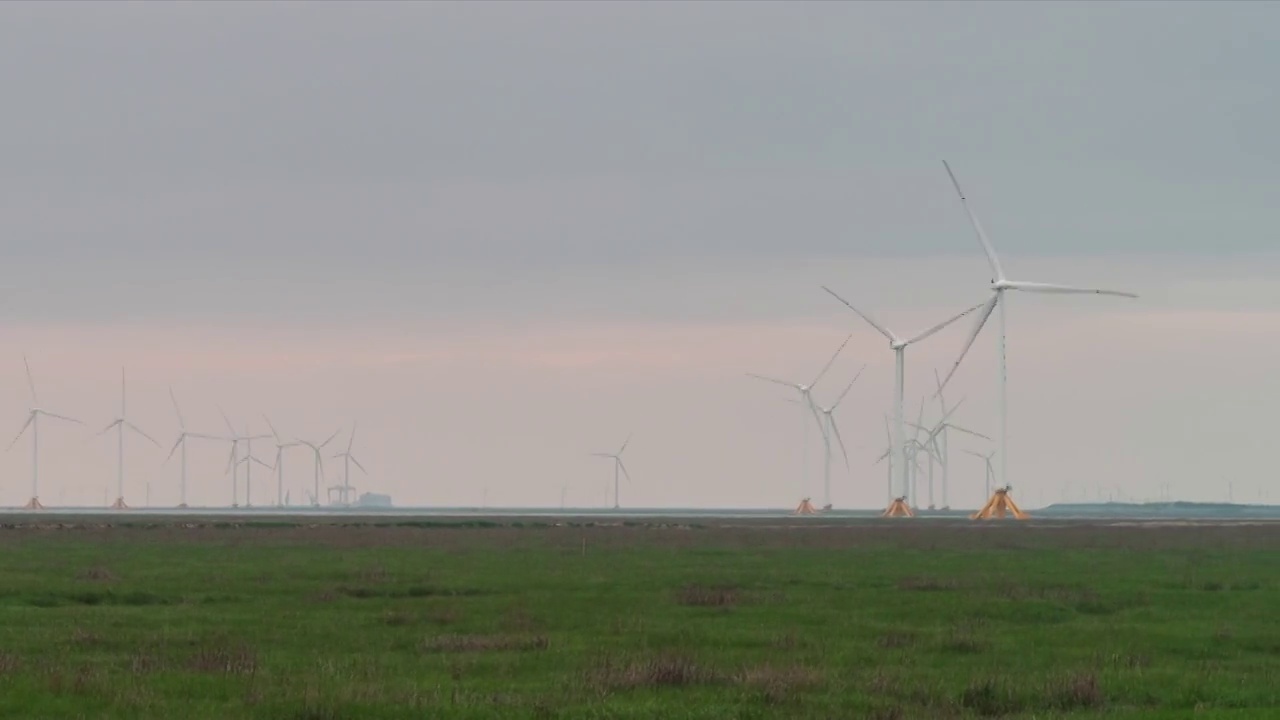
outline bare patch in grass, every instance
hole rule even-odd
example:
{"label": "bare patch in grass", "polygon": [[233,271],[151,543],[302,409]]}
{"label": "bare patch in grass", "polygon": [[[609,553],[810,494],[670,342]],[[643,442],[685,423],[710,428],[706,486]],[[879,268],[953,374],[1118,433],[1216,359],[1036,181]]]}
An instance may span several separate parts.
{"label": "bare patch in grass", "polygon": [[1090,673],[1075,673],[1068,675],[1049,679],[1044,688],[1042,705],[1051,708],[1068,712],[1080,710],[1094,710],[1102,708],[1106,703],[1106,698],[1096,674]]}
{"label": "bare patch in grass", "polygon": [[676,594],[676,601],[678,605],[698,607],[733,607],[739,600],[739,592],[737,588],[726,586],[707,586],[696,584],[690,584],[680,589]]}
{"label": "bare patch in grass", "polygon": [[491,635],[442,635],[425,639],[422,644],[423,651],[447,653],[507,651],[522,652],[546,650],[549,646],[549,639],[545,636]]}
{"label": "bare patch in grass", "polygon": [[877,641],[877,645],[882,648],[889,649],[900,649],[914,646],[916,642],[916,638],[914,634],[904,631],[890,631],[881,636]]}
{"label": "bare patch in grass", "polygon": [[432,608],[428,611],[426,617],[430,623],[440,626],[448,626],[458,623],[462,618],[462,611],[453,603],[446,605],[442,605]]}
{"label": "bare patch in grass", "polygon": [[1007,681],[1002,678],[985,678],[969,684],[959,697],[959,706],[980,716],[993,717],[1011,714],[1019,711],[1021,706],[1014,687]]}
{"label": "bare patch in grass", "polygon": [[823,676],[818,670],[800,665],[781,666],[765,665],[745,668],[734,678],[738,683],[759,692],[764,703],[772,705],[787,703],[795,700],[800,693],[817,687],[823,683]]}
{"label": "bare patch in grass", "polygon": [[20,657],[12,653],[0,652],[0,675],[5,675],[14,673],[18,671],[22,668],[22,663]]}
{"label": "bare patch in grass", "polygon": [[201,673],[235,675],[252,675],[256,673],[258,666],[257,653],[251,648],[242,644],[236,645],[220,643],[200,648],[188,659],[187,666],[191,671]]}
{"label": "bare patch in grass", "polygon": [[920,576],[911,576],[898,579],[896,586],[899,590],[908,591],[928,592],[951,591],[959,588],[959,583],[955,579]]}
{"label": "bare patch in grass", "polygon": [[103,566],[93,566],[80,573],[77,577],[78,580],[96,582],[113,582],[118,578],[107,568]]}
{"label": "bare patch in grass", "polygon": [[415,623],[415,617],[408,612],[390,610],[383,613],[381,617],[381,622],[386,625],[396,627],[402,627],[411,625]]}
{"label": "bare patch in grass", "polygon": [[517,603],[507,609],[502,618],[501,625],[506,632],[516,634],[530,634],[542,631],[542,624],[534,617],[523,603]]}
{"label": "bare patch in grass", "polygon": [[661,655],[653,657],[616,662],[608,658],[586,672],[587,684],[603,691],[628,690],[643,688],[679,687],[722,683],[725,679],[721,674],[703,666],[687,656],[679,655]]}
{"label": "bare patch in grass", "polygon": [[80,627],[76,627],[72,632],[69,640],[72,645],[81,648],[88,648],[97,646],[102,643],[102,639],[98,634]]}

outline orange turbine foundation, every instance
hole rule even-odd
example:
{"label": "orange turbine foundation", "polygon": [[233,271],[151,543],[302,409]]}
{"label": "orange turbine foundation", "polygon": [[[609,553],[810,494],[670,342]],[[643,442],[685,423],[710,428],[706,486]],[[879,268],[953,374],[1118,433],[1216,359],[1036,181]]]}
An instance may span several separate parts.
{"label": "orange turbine foundation", "polygon": [[23,510],[42,510],[46,508],[44,507],[36,497],[32,497],[27,504],[23,506]]}
{"label": "orange turbine foundation", "polygon": [[813,506],[809,498],[804,498],[802,501],[793,513],[793,515],[813,515],[818,513]]}
{"label": "orange turbine foundation", "polygon": [[118,497],[115,501],[110,507],[110,509],[119,510],[125,510],[130,509],[128,505],[124,501],[123,497]]}
{"label": "orange turbine foundation", "polygon": [[914,517],[914,513],[904,498],[895,498],[882,515],[882,517]]}
{"label": "orange turbine foundation", "polygon": [[974,520],[1002,519],[1009,517],[1022,520],[1030,517],[1018,507],[1009,494],[1010,490],[1006,487],[996,489],[992,496],[982,508],[970,516]]}

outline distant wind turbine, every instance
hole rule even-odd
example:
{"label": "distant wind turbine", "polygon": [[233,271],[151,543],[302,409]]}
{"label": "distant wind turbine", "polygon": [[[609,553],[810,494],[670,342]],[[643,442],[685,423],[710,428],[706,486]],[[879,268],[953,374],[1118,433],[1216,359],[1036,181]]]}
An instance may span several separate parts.
{"label": "distant wind turbine", "polygon": [[[865,369],[865,364],[855,375],[833,403],[828,407],[824,407],[819,404],[815,405],[820,414],[821,428],[824,445],[824,507],[830,507],[832,503],[831,496],[831,471],[832,449],[831,440],[834,435],[841,450],[846,470],[850,468],[847,450],[835,420],[834,413]],[[799,401],[793,399],[789,400],[794,403]]]}
{"label": "distant wind turbine", "polygon": [[180,499],[179,508],[187,508],[187,439],[191,437],[216,440],[221,438],[211,435],[191,432],[187,431],[184,419],[172,388],[170,386],[169,391],[171,399],[180,427],[180,433],[165,460],[166,464],[176,451],[181,449],[180,458],[181,467],[180,484]]}
{"label": "distant wind turbine", "polygon": [[992,458],[997,452],[995,449],[987,453],[983,453],[971,450],[966,450],[967,453],[983,459],[985,463],[985,496],[990,497],[992,493],[995,480],[992,462]]}
{"label": "distant wind turbine", "polygon": [[299,443],[309,448],[313,454],[314,489],[310,494],[312,507],[319,507],[319,497],[320,483],[324,476],[322,451],[341,431],[337,430],[326,439],[318,443],[298,438]]}
{"label": "distant wind turbine", "polygon": [[851,333],[844,340],[814,379],[807,384],[796,383],[751,373],[747,376],[760,380],[792,388],[799,393],[799,399],[802,406],[802,469],[801,484],[803,488],[808,481],[808,429],[810,416],[822,427],[823,423],[818,414],[818,409],[812,398],[812,390],[816,385],[827,373],[852,337]]}
{"label": "distant wind turbine", "polygon": [[622,461],[621,456],[629,444],[631,437],[630,434],[616,453],[591,453],[591,455],[597,457],[610,458],[614,460],[614,509],[620,508],[618,495],[619,491],[619,471],[630,481],[630,477]]}
{"label": "distant wind turbine", "polygon": [[941,380],[935,371],[935,379],[938,389],[937,395],[944,420],[940,421],[930,433],[934,440],[934,444],[942,467],[942,502],[944,510],[949,507],[949,433],[952,429],[990,441],[990,437],[948,421],[944,419],[950,416],[951,412],[962,403],[963,399],[949,410],[942,392]]}
{"label": "distant wind turbine", "polygon": [[905,351],[908,346],[928,338],[982,306],[981,302],[908,339],[903,339],[872,319],[829,288],[822,288],[849,308],[888,339],[890,348],[895,354],[894,421],[894,436],[893,445],[896,454],[900,454],[901,458],[900,463],[890,463],[898,465],[898,482],[902,497],[906,497],[909,491],[908,484],[908,450],[905,436],[904,421],[904,391]]}
{"label": "distant wind turbine", "polygon": [[366,470],[359,462],[352,453],[352,448],[356,431],[356,425],[353,421],[353,426],[346,451],[333,455],[334,459],[340,457],[344,459],[344,472],[343,483],[340,494],[341,498],[340,502],[344,505],[351,505],[351,500],[350,496],[352,488],[349,481],[350,475],[350,467],[353,462],[361,472],[367,474]]}
{"label": "distant wind turbine", "polygon": [[268,435],[248,435],[249,431],[246,424],[245,435],[239,438],[245,441],[246,449],[245,456],[238,461],[246,466],[246,502],[245,507],[252,507],[252,497],[251,493],[252,487],[252,477],[251,470],[254,463],[269,470],[273,469],[271,465],[253,455],[252,450],[252,440],[257,439],[266,439],[272,437]]}
{"label": "distant wind turbine", "polygon": [[273,465],[274,469],[277,474],[277,507],[283,507],[287,502],[286,496],[283,493],[283,462],[284,450],[291,447],[297,447],[303,445],[300,441],[296,441],[286,443],[281,438],[271,422],[265,415],[263,417],[271,431],[276,444],[276,453]]}
{"label": "distant wind turbine", "polygon": [[113,428],[118,430],[118,480],[117,484],[118,496],[111,509],[123,510],[128,508],[123,496],[124,468],[124,447],[123,440],[126,427],[153,443],[158,448],[162,448],[158,442],[151,436],[127,419],[126,410],[126,385],[124,368],[122,368],[121,377],[122,382],[121,411],[120,416],[107,425],[98,435],[104,434]]}
{"label": "distant wind turbine", "polygon": [[38,462],[39,454],[38,437],[39,419],[42,415],[53,418],[83,425],[84,423],[77,419],[45,411],[39,407],[35,386],[27,359],[24,354],[23,359],[31,397],[31,406],[26,421],[18,433],[11,442],[8,449],[13,447],[26,431],[29,426],[31,430],[32,440],[32,496],[23,509],[36,510],[45,508],[39,501],[38,474]]}
{"label": "distant wind turbine", "polygon": [[966,197],[949,165],[944,161],[944,166],[986,255],[994,276],[991,283],[992,296],[982,307],[975,324],[959,356],[941,384],[944,388],[954,374],[996,306],[1000,309],[998,333],[1000,426],[1000,473],[997,481],[999,485],[1008,487],[1007,464],[1007,371],[1006,348],[1006,302],[1002,302],[1005,291],[1014,290],[1037,293],[1110,295],[1136,299],[1136,294],[1120,291],[1033,282],[1015,281],[1007,279],[992,244],[988,239],[978,219],[969,206]]}
{"label": "distant wind turbine", "polygon": [[[228,459],[226,472],[230,473],[232,477],[232,508],[239,507],[238,500],[238,466],[249,461],[240,458],[238,448],[241,442],[249,442],[253,439],[264,439],[271,436],[265,435],[250,436],[239,434],[224,411],[219,406],[219,410],[229,431],[229,435],[220,439],[231,442],[230,453]],[[246,496],[246,506],[250,506],[250,500],[247,491]],[[251,457],[251,449],[246,457]],[[251,469],[247,466],[247,472]]]}

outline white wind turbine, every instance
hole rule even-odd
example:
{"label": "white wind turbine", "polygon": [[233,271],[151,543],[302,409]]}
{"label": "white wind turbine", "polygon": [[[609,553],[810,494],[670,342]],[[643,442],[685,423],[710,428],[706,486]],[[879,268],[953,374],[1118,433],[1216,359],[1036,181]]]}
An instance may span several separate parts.
{"label": "white wind turbine", "polygon": [[[889,340],[890,347],[895,354],[894,421],[894,435],[893,446],[901,457],[897,472],[901,497],[906,497],[908,490],[907,483],[909,459],[904,427],[904,389],[905,351],[908,346],[926,339],[982,306],[977,304],[934,326],[908,339],[903,339],[869,317],[833,291],[824,285],[823,289],[849,308]],[[895,464],[891,459],[891,466]]]}
{"label": "white wind turbine", "polygon": [[944,420],[939,422],[931,432],[931,436],[942,468],[942,501],[944,509],[949,508],[949,433],[952,429],[990,441],[990,437],[967,428],[958,425],[945,420],[960,403],[948,410],[945,398],[942,394],[942,383],[935,370],[935,379],[938,389],[936,396],[939,401]]}
{"label": "white wind turbine", "polygon": [[1006,349],[1006,302],[1002,302],[1006,290],[1017,290],[1036,293],[1109,295],[1132,298],[1137,298],[1136,293],[1035,282],[1015,281],[1007,279],[998,258],[979,221],[969,206],[966,197],[949,165],[944,161],[944,166],[956,190],[987,257],[994,276],[989,287],[994,293],[985,304],[959,356],[940,386],[944,387],[953,375],[997,305],[1000,309],[998,339],[1000,426],[1000,473],[997,483],[1008,487],[1007,464],[1007,372]]}
{"label": "white wind turbine", "polygon": [[[835,420],[834,413],[865,369],[865,364],[855,375],[831,406],[825,408],[819,404],[815,404],[820,416],[820,427],[824,444],[824,507],[830,507],[832,503],[831,498],[831,466],[832,452],[831,439],[833,435],[836,439],[842,452],[846,469],[850,468],[847,450]],[[793,403],[798,401],[794,399],[788,399]]]}
{"label": "white wind turbine", "polygon": [[799,394],[802,407],[802,470],[801,483],[804,487],[808,480],[808,431],[810,414],[822,427],[822,421],[819,417],[817,407],[812,398],[812,390],[832,366],[839,355],[852,337],[851,333],[844,340],[826,364],[812,381],[807,384],[794,383],[748,372],[748,376],[756,379],[781,385],[795,389]]}
{"label": "white wind turbine", "polygon": [[993,491],[994,477],[994,471],[992,463],[992,458],[997,452],[995,449],[987,453],[982,453],[971,450],[966,450],[967,453],[983,459],[985,463],[986,474],[985,475],[985,496],[990,497]]}
{"label": "white wind turbine", "polygon": [[934,459],[943,469],[942,485],[942,500],[944,508],[949,507],[947,486],[949,477],[948,472],[948,459],[945,436],[948,429],[952,429],[989,440],[989,437],[975,431],[970,430],[949,421],[950,416],[964,403],[964,397],[953,406],[930,428],[917,423],[911,423],[918,432],[923,432],[927,435],[921,444],[931,449],[930,456],[929,479],[929,504],[932,509],[934,502],[934,477],[933,473]]}
{"label": "white wind turbine", "polygon": [[353,462],[363,473],[367,474],[366,470],[359,462],[352,453],[352,448],[356,431],[356,425],[353,421],[353,428],[351,433],[346,451],[333,455],[334,459],[340,457],[344,459],[344,470],[343,485],[341,488],[341,496],[340,503],[344,505],[349,505],[351,501],[350,497],[351,487],[349,482],[350,472],[350,466]]}
{"label": "white wind turbine", "polygon": [[180,434],[165,460],[166,464],[176,451],[181,448],[180,461],[181,465],[180,486],[180,499],[179,508],[187,508],[187,439],[191,437],[216,440],[221,438],[212,435],[188,432],[186,428],[184,419],[171,386],[169,390],[171,399],[180,427]]}
{"label": "white wind turbine", "polygon": [[[629,444],[631,437],[630,434],[616,453],[591,453],[591,455],[597,457],[610,458],[614,460],[614,509],[619,509],[619,471],[630,480],[629,474],[626,470],[621,458],[621,456]],[[606,505],[607,503],[607,491],[606,493]]]}
{"label": "white wind turbine", "polygon": [[291,447],[297,447],[304,444],[299,441],[295,441],[287,443],[283,442],[270,420],[264,415],[263,417],[271,431],[276,443],[276,455],[274,461],[274,469],[277,474],[277,507],[283,507],[286,503],[286,497],[283,490],[283,460],[284,450]]}
{"label": "white wind turbine", "polygon": [[252,454],[252,440],[257,439],[266,439],[272,436],[264,435],[248,435],[249,431],[246,424],[246,435],[239,438],[245,441],[246,449],[246,455],[238,461],[246,466],[246,501],[245,508],[252,507],[252,498],[251,494],[252,486],[252,476],[251,474],[252,466],[254,463],[271,471],[272,467]]}
{"label": "white wind turbine", "polygon": [[305,446],[311,450],[313,454],[314,489],[311,494],[312,504],[313,507],[319,507],[319,494],[320,484],[323,477],[323,462],[322,449],[335,439],[341,430],[337,430],[326,439],[318,443],[298,438],[296,441]]}
{"label": "white wind turbine", "polygon": [[9,445],[9,450],[13,447],[30,426],[32,433],[32,497],[23,509],[34,510],[45,508],[39,501],[38,482],[38,460],[39,456],[38,435],[39,419],[42,415],[53,418],[83,425],[83,422],[77,419],[45,411],[39,407],[34,383],[27,358],[24,354],[24,364],[31,396],[31,406],[25,423]]}
{"label": "white wind turbine", "polygon": [[[219,411],[222,416],[230,434],[219,439],[230,442],[231,446],[226,471],[232,475],[232,508],[239,507],[238,500],[238,468],[240,464],[249,462],[247,458],[252,457],[251,448],[245,459],[239,458],[238,449],[240,442],[249,442],[253,439],[264,439],[271,436],[265,435],[252,436],[239,434],[220,406]],[[246,508],[250,504],[247,491],[246,496]],[[247,472],[251,469],[247,465]],[[265,464],[258,460],[260,464]]]}
{"label": "white wind turbine", "polygon": [[129,509],[123,498],[124,466],[124,448],[123,439],[126,428],[130,429],[162,449],[159,443],[152,437],[133,423],[127,420],[126,409],[126,393],[125,372],[122,367],[121,377],[122,381],[121,410],[120,416],[107,425],[98,435],[104,434],[113,428],[117,428],[118,434],[118,497],[110,508],[118,510]]}

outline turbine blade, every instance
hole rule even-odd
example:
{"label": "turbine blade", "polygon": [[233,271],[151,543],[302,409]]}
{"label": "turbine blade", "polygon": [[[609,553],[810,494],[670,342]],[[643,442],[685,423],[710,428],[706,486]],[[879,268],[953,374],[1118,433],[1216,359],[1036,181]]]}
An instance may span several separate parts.
{"label": "turbine blade", "polygon": [[851,332],[844,340],[833,354],[829,360],[812,382],[809,385],[810,388],[814,387],[830,369],[840,354],[850,341],[853,336]]}
{"label": "turbine blade", "polygon": [[982,458],[987,459],[988,456],[982,453],[975,451],[966,449],[964,452]]}
{"label": "turbine blade", "polygon": [[1006,282],[1005,287],[1016,290],[1037,293],[1068,294],[1091,294],[1108,295],[1137,299],[1138,295],[1129,292],[1055,284],[1031,282]]}
{"label": "turbine blade", "polygon": [[317,446],[318,448],[322,448],[329,444],[332,440],[336,438],[340,432],[341,429],[337,430],[324,441]]}
{"label": "turbine blade", "polygon": [[107,432],[111,429],[122,423],[124,421],[117,419],[109,424],[101,430],[98,434],[99,435],[105,434]]}
{"label": "turbine blade", "polygon": [[833,434],[837,440],[842,453],[846,469],[848,469],[850,465],[847,450],[840,433],[836,422],[834,416],[832,416],[829,423]]}
{"label": "turbine blade", "polygon": [[963,398],[946,412],[937,424],[939,428],[946,425],[951,415],[955,413],[958,408],[963,404],[965,398]]}
{"label": "turbine blade", "polygon": [[235,465],[237,460],[236,456],[237,444],[233,441],[231,449],[228,458],[228,460],[224,474],[230,472]]}
{"label": "turbine blade", "polygon": [[587,455],[592,456],[606,458],[612,458],[616,455],[605,453],[590,453]]}
{"label": "turbine blade", "polygon": [[12,448],[25,432],[25,431],[33,422],[36,416],[36,411],[33,410],[29,413],[26,421],[20,430],[15,436],[9,445],[7,450],[13,449]]}
{"label": "turbine blade", "polygon": [[45,411],[39,411],[45,416],[54,418],[79,424],[84,425],[85,423],[78,419],[58,414]]}
{"label": "turbine blade", "polygon": [[896,342],[897,338],[891,332],[858,309],[842,297],[824,285],[822,289],[844,304],[892,342]]}
{"label": "turbine blade", "polygon": [[347,450],[348,455],[351,452],[356,434],[357,427],[355,422],[353,422],[353,427],[349,439]]}
{"label": "turbine blade", "polygon": [[615,458],[619,468],[625,478],[629,481],[631,481],[630,476],[624,464],[620,458]]}
{"label": "turbine blade", "polygon": [[140,428],[131,422],[123,421],[126,426],[137,433],[150,441],[158,447],[162,447],[159,442]]}
{"label": "turbine blade", "polygon": [[358,468],[360,469],[362,473],[367,474],[367,471],[361,463],[353,456],[350,457],[352,463]]}
{"label": "turbine blade", "polygon": [[866,368],[865,363],[858,371],[846,387],[833,404],[831,408],[833,410],[838,407],[848,393],[859,378],[862,373]]}
{"label": "turbine blade", "polygon": [[277,432],[273,425],[269,419],[265,414],[261,415],[271,431],[272,436],[273,436],[279,445],[280,441],[280,437]]}
{"label": "turbine blade", "polygon": [[936,325],[923,332],[907,341],[908,345],[918,342],[938,332],[981,307],[985,304],[979,303]]}
{"label": "turbine blade", "polygon": [[943,164],[960,198],[962,204],[980,241],[987,256],[990,265],[997,279],[1003,279],[1004,275],[994,248],[988,239],[978,219],[969,206],[967,199],[956,177],[948,164],[944,159]]}
{"label": "turbine blade", "polygon": [[980,311],[975,324],[961,351],[959,356],[948,373],[942,381],[936,393],[939,397],[942,391],[958,368],[960,364],[973,344],[1000,299],[1001,295],[997,293],[993,293],[992,297]]}
{"label": "turbine blade", "polygon": [[274,468],[273,466],[268,464],[256,457],[250,457],[251,461],[265,468],[273,470]]}
{"label": "turbine blade", "polygon": [[945,427],[988,440],[993,440],[990,437],[978,432],[954,424],[948,423]]}
{"label": "turbine blade", "polygon": [[781,385],[796,389],[799,387],[797,384],[755,374],[747,373],[748,377]]}
{"label": "turbine blade", "polygon": [[27,357],[24,352],[23,359],[32,402],[32,406],[34,407],[38,404],[35,386]]}
{"label": "turbine blade", "polygon": [[627,447],[632,436],[630,432],[626,440],[625,440],[617,454],[620,456]]}
{"label": "turbine blade", "polygon": [[166,457],[164,461],[165,465],[169,461],[175,452],[184,441],[185,437],[185,433],[179,436],[177,440],[174,444]]}
{"label": "turbine blade", "polygon": [[169,392],[175,412],[179,421],[180,429],[185,431],[185,421],[178,404],[172,386],[169,387]]}
{"label": "turbine blade", "polygon": [[218,408],[220,413],[223,418],[225,423],[233,437],[237,435],[236,431],[228,417],[220,406]]}
{"label": "turbine blade", "polygon": [[887,449],[876,459],[875,464],[882,462],[890,455],[891,449]]}

